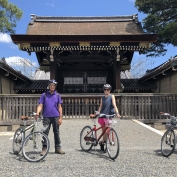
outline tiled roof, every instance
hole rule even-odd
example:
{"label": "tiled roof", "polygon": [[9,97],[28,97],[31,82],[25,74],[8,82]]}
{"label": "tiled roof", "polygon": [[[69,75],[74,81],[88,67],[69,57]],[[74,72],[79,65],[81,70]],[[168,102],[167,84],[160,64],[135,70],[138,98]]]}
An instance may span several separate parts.
{"label": "tiled roof", "polygon": [[[36,70],[35,74],[33,78],[33,80],[49,80],[50,78],[50,72],[46,72],[41,70]],[[131,71],[126,70],[125,72],[121,72],[121,79],[128,79],[132,78],[132,76],[130,72]]]}
{"label": "tiled roof", "polygon": [[151,92],[156,90],[157,86],[151,82],[147,81],[146,82],[142,82],[137,79],[121,79],[121,82],[124,88],[125,93],[127,91],[137,92],[141,91],[141,92],[145,91],[149,91]]}
{"label": "tiled roof", "polygon": [[27,83],[19,84],[14,87],[14,90],[28,91],[35,90],[41,90],[45,91],[47,88],[48,84],[48,80],[32,80],[32,81]]}
{"label": "tiled roof", "polygon": [[[150,92],[155,90],[157,87],[152,83],[147,81],[145,82],[141,82],[137,79],[121,79],[122,86],[124,87],[124,91],[127,92],[125,91],[137,92],[150,91]],[[48,81],[49,80],[34,80],[30,82],[29,83],[19,84],[13,89],[17,91],[19,90],[22,91],[27,91],[36,90],[45,91],[47,87]]]}
{"label": "tiled roof", "polygon": [[177,55],[172,58],[168,60],[162,64],[150,70],[147,70],[145,74],[145,75],[140,78],[141,81],[146,81],[150,79],[154,78],[159,75],[166,73],[164,72],[170,69],[176,71],[177,67],[176,68],[177,64]]}
{"label": "tiled roof", "polygon": [[139,23],[137,15],[127,16],[121,16],[99,17],[50,17],[31,15],[32,19],[28,26],[26,34],[31,35],[113,35],[140,34],[144,34],[143,31],[140,21]]}

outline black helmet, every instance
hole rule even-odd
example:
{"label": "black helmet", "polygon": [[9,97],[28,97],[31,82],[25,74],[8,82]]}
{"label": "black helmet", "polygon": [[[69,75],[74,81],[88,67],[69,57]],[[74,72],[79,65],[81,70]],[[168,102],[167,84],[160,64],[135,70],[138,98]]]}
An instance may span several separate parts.
{"label": "black helmet", "polygon": [[53,79],[48,81],[48,86],[51,82],[52,83],[56,85],[59,84]]}
{"label": "black helmet", "polygon": [[104,84],[103,89],[103,90],[106,89],[110,89],[111,90],[112,89],[111,85],[108,84]]}

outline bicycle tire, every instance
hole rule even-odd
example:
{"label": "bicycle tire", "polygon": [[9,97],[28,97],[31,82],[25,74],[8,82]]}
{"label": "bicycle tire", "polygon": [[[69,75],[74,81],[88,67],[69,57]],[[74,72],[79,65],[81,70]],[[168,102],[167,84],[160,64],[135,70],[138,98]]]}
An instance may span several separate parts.
{"label": "bicycle tire", "polygon": [[176,137],[175,133],[173,129],[170,129],[166,131],[162,137],[161,142],[161,152],[163,156],[168,157],[174,152],[176,144]]}
{"label": "bicycle tire", "polygon": [[109,157],[113,160],[117,158],[119,154],[120,146],[118,136],[116,132],[113,128],[110,128],[109,132],[106,139],[106,150],[108,153]]}
{"label": "bicycle tire", "polygon": [[[28,135],[25,139],[22,146],[22,151],[23,155],[27,161],[28,160],[30,162],[36,162],[40,161],[44,159],[48,153],[50,147],[50,143],[48,138],[47,135],[39,131],[35,132],[33,132]],[[41,155],[43,143],[45,140],[47,145],[46,147],[46,151],[45,154]]]}
{"label": "bicycle tire", "polygon": [[16,155],[18,155],[22,148],[22,144],[24,139],[24,135],[23,130],[22,128],[18,128],[15,132],[13,137],[13,141],[12,145],[13,153]]}
{"label": "bicycle tire", "polygon": [[87,151],[87,152],[91,150],[93,146],[93,140],[94,136],[93,135],[93,131],[91,127],[90,126],[86,126],[81,130],[80,137],[80,145],[83,151]]}

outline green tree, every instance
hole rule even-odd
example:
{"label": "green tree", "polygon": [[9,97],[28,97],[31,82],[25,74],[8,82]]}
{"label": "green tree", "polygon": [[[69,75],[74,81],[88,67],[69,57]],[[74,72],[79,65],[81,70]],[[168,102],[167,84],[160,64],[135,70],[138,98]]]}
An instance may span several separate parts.
{"label": "green tree", "polygon": [[9,33],[14,34],[15,32],[14,28],[16,27],[16,24],[18,20],[22,17],[23,12],[15,5],[9,2],[7,1],[9,0],[0,0],[0,32],[3,33]]}
{"label": "green tree", "polygon": [[135,2],[135,6],[138,10],[140,12],[144,12],[142,13],[147,14],[147,17],[143,19],[142,23],[145,33],[154,33],[158,34],[158,38],[156,42],[152,45],[150,49],[144,52],[147,56],[154,56],[154,57],[162,55],[162,56],[166,54],[166,45],[172,44],[172,45],[176,47],[177,45],[177,0],[136,0]]}

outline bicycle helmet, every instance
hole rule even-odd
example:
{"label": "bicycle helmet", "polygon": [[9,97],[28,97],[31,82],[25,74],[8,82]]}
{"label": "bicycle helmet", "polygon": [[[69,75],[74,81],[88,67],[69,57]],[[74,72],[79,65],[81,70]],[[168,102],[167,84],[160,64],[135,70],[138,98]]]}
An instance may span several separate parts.
{"label": "bicycle helmet", "polygon": [[111,90],[112,89],[111,85],[107,84],[104,84],[103,86],[103,90],[106,89],[110,89]]}
{"label": "bicycle helmet", "polygon": [[56,85],[59,84],[53,79],[48,81],[48,86],[51,82],[52,83]]}

